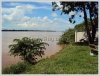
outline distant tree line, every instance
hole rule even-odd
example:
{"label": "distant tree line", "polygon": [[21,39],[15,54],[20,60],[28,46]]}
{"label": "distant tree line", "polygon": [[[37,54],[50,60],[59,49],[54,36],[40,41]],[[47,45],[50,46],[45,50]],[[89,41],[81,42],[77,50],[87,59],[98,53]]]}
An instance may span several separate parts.
{"label": "distant tree line", "polygon": [[46,32],[58,32],[60,31],[48,30],[21,30],[11,29],[13,30],[6,29],[1,30],[4,31],[35,31]]}

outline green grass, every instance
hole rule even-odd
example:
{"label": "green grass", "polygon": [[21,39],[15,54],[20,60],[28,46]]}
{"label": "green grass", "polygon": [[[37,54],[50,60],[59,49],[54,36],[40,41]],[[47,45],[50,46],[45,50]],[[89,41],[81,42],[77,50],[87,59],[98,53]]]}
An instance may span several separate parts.
{"label": "green grass", "polygon": [[62,74],[60,73],[74,74],[78,74],[82,73],[81,74],[85,73],[89,73],[93,74],[94,73],[98,73],[98,68],[97,64],[98,66],[98,61],[97,56],[95,57],[93,57],[89,55],[90,51],[89,47],[85,46],[74,46],[70,45],[68,46],[61,51],[57,54],[51,58],[49,59],[45,59],[38,63],[34,66],[31,66],[31,69],[26,71],[25,73],[45,73],[49,74],[47,73],[53,74],[58,73]]}
{"label": "green grass", "polygon": [[6,74],[17,74],[21,73],[26,70],[27,65],[22,62],[21,63],[17,63],[17,64],[10,66],[12,67],[8,67],[2,70],[4,71],[1,73]]}
{"label": "green grass", "polygon": [[55,55],[50,58],[43,59],[36,64],[35,65],[31,65],[27,64],[27,66],[23,72],[20,73],[27,74],[25,73],[30,74],[97,74],[98,72],[98,56],[90,56],[90,48],[87,46],[71,45],[69,45]]}

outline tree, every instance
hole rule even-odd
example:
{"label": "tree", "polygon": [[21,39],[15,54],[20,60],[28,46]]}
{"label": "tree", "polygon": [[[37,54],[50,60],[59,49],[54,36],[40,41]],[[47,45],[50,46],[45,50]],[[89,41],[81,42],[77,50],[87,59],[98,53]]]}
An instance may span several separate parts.
{"label": "tree", "polygon": [[[78,13],[79,12],[83,12],[84,14],[84,20],[85,24],[83,25],[85,25],[85,29],[87,33],[89,43],[92,44],[94,44],[95,35],[96,33],[96,29],[98,25],[98,2],[67,2],[61,1],[60,3],[61,7],[58,6],[56,2],[52,2],[53,10],[53,11],[61,9],[62,13],[61,14],[65,13],[63,14],[68,14],[73,11],[74,12]],[[87,14],[87,10],[89,10],[90,18],[91,25],[92,27],[92,31],[91,29],[92,33],[90,33],[90,30],[88,24]],[[75,19],[75,14],[74,14],[70,16],[72,17],[69,18],[69,20],[71,23],[75,23],[74,17]]]}
{"label": "tree", "polygon": [[92,45],[94,42],[96,31],[96,30],[98,27],[98,2],[90,2],[89,4],[88,2],[88,6],[90,17],[90,19],[92,27],[91,31],[92,31],[91,37],[92,39]]}
{"label": "tree", "polygon": [[43,54],[44,56],[44,50],[47,48],[45,46],[49,44],[42,42],[42,40],[40,39],[33,39],[26,37],[25,37],[21,39],[15,39],[12,41],[16,43],[9,45],[10,51],[9,51],[11,55],[18,56],[20,56],[22,60],[32,63],[36,63],[37,62],[36,59],[37,59],[36,56],[38,56],[42,57]]}

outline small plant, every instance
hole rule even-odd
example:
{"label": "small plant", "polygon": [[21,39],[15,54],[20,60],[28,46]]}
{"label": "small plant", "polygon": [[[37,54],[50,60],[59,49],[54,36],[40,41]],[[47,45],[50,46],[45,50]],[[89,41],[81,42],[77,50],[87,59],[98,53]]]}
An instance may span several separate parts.
{"label": "small plant", "polygon": [[25,63],[19,63],[14,65],[13,65],[4,69],[3,69],[2,73],[5,74],[18,74],[24,72],[26,69],[27,64]]}
{"label": "small plant", "polygon": [[32,64],[37,62],[36,58],[37,60],[36,56],[42,57],[43,54],[44,56],[44,50],[46,49],[45,45],[49,45],[48,44],[44,42],[43,43],[41,39],[34,39],[26,37],[25,37],[21,39],[15,39],[12,41],[16,43],[13,43],[15,44],[9,45],[10,51],[9,51],[11,55],[18,56],[20,56],[22,60],[26,61],[27,62],[32,63]]}

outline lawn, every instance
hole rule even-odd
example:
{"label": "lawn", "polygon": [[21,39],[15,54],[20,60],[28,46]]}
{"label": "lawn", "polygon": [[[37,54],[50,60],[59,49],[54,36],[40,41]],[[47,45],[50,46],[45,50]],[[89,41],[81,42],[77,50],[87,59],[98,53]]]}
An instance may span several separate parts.
{"label": "lawn", "polygon": [[27,63],[26,67],[23,72],[22,70],[21,73],[26,74],[26,73],[29,74],[97,74],[98,72],[98,56],[90,56],[90,48],[88,46],[72,45],[67,45],[67,46],[55,55],[50,58],[43,59],[37,63],[38,64],[32,65]]}

